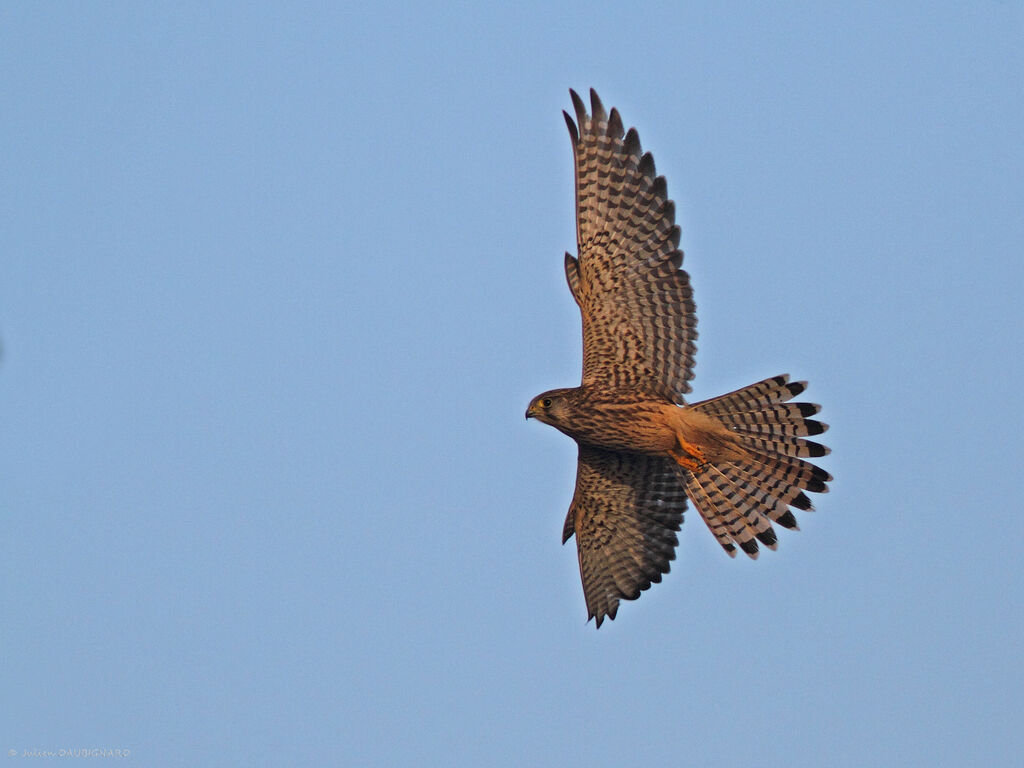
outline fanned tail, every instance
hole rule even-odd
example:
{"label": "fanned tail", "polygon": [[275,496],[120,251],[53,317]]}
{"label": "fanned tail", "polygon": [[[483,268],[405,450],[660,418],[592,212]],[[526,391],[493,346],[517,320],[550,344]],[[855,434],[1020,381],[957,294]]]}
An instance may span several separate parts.
{"label": "fanned tail", "polygon": [[692,409],[713,416],[735,434],[748,457],[727,462],[706,465],[694,473],[677,466],[677,472],[691,499],[715,537],[730,556],[735,556],[737,546],[752,558],[757,558],[760,543],[774,550],[778,545],[772,522],[793,530],[799,527],[789,507],[809,511],[814,508],[805,492],[826,493],[832,475],[804,459],[825,456],[830,452],[826,446],[805,438],[824,433],[829,426],[811,418],[821,410],[817,404],[788,401],[805,390],[807,382],[790,382],[787,374],[761,381],[730,393],[691,405]]}

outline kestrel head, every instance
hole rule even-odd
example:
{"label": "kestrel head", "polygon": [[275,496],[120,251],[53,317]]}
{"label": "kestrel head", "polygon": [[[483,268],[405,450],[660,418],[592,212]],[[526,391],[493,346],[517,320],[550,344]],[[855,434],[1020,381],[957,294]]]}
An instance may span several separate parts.
{"label": "kestrel head", "polygon": [[530,403],[525,415],[527,419],[532,418],[556,427],[565,422],[572,415],[568,395],[571,390],[565,389],[557,389],[545,392],[535,397]]}

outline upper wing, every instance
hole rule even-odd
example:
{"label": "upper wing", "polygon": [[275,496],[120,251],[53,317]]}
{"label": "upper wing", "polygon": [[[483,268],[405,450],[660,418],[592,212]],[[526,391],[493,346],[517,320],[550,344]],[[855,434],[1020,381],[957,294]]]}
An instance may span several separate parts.
{"label": "upper wing", "polygon": [[621,453],[580,445],[576,487],[563,532],[563,544],[575,533],[581,574],[589,618],[595,618],[599,628],[605,616],[614,620],[620,599],[634,600],[653,583],[660,582],[662,574],[668,572],[677,542],[676,532],[680,529],[686,504],[685,490],[674,473],[672,460],[659,456]]}
{"label": "upper wing", "polygon": [[682,403],[682,394],[689,392],[695,353],[696,315],[688,274],[680,269],[683,255],[679,248],[680,229],[674,223],[674,203],[668,199],[664,177],[656,176],[651,153],[642,153],[636,129],[624,133],[621,119],[614,107],[607,115],[596,93],[591,89],[592,117],[578,95],[571,91],[577,122],[564,112],[573,143],[577,216],[578,259],[566,254],[566,277],[582,313],[584,342],[583,384],[637,387]]}

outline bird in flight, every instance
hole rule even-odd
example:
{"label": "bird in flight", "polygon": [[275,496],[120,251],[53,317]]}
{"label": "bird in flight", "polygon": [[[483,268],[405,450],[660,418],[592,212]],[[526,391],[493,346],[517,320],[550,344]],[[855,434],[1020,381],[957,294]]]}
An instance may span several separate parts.
{"label": "bird in flight", "polygon": [[633,600],[669,571],[688,497],[724,550],[734,558],[737,548],[756,559],[760,546],[778,547],[773,522],[791,530],[799,527],[792,511],[813,509],[806,492],[827,492],[831,475],[805,459],[828,455],[829,448],[806,438],[823,433],[828,425],[813,419],[820,406],[792,400],[807,387],[782,374],[712,399],[686,404],[695,361],[696,313],[688,274],[681,269],[680,231],[664,177],[657,175],[651,154],[643,152],[636,129],[625,131],[617,109],[607,112],[597,94],[590,90],[590,115],[580,95],[570,90],[576,121],[565,111],[574,160],[578,256],[565,255],[566,280],[583,318],[583,369],[581,386],[546,391],[532,400],[525,415],[555,427],[578,442],[576,489],[563,527],[563,543],[575,535],[588,619],[615,619],[620,600]]}

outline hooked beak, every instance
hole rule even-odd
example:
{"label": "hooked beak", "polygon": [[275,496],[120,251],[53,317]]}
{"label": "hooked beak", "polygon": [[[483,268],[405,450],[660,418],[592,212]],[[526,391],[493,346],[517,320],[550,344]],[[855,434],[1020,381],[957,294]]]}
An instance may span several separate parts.
{"label": "hooked beak", "polygon": [[526,411],[525,416],[527,420],[533,417],[534,417],[534,411],[533,404],[531,404]]}

